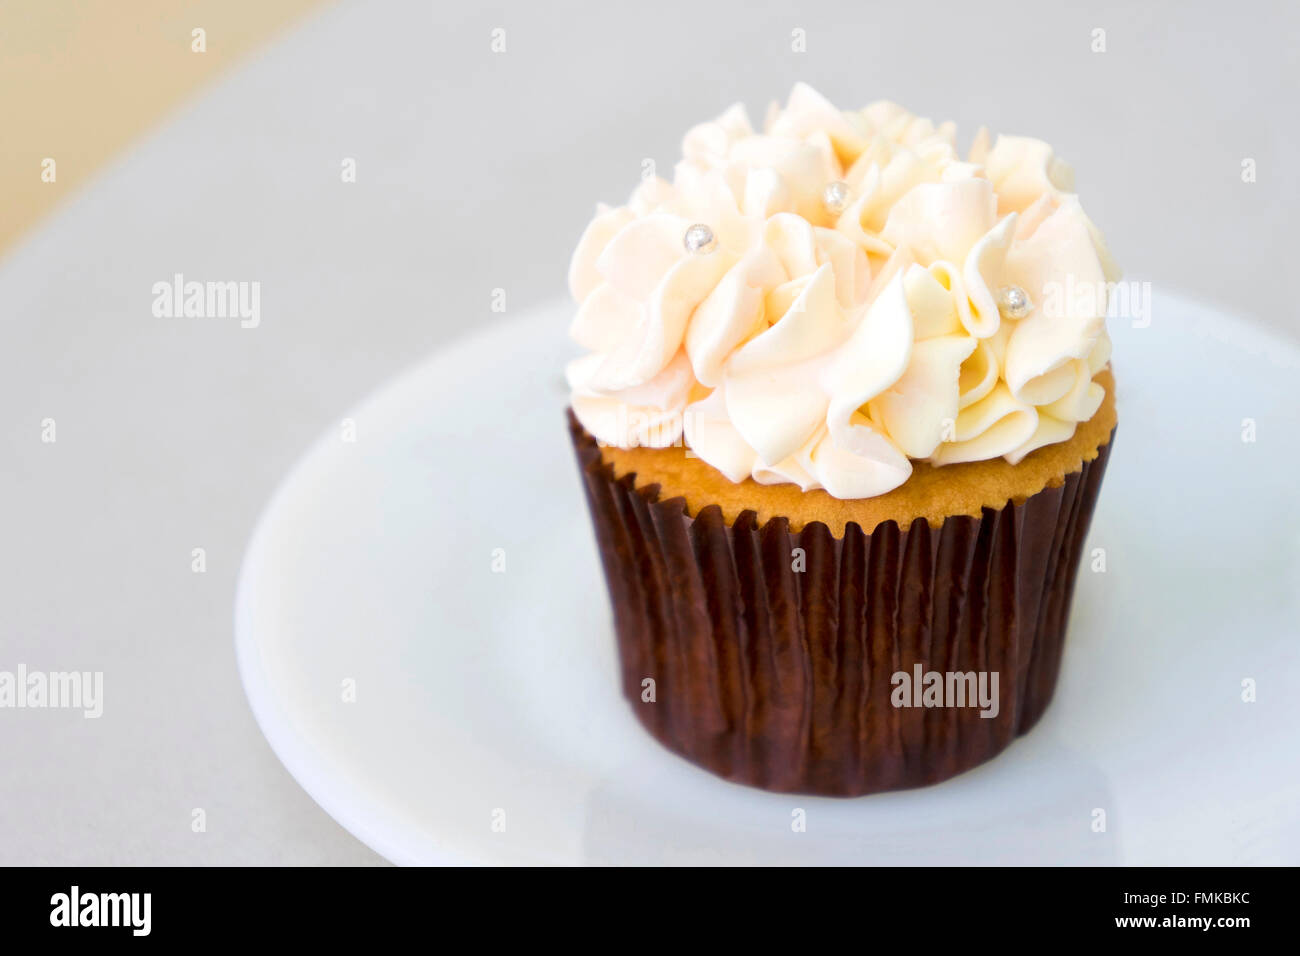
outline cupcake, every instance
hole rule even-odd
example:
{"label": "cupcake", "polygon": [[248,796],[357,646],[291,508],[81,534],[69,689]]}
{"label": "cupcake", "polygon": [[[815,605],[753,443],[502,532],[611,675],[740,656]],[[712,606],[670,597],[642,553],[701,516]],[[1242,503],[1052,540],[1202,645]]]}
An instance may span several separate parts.
{"label": "cupcake", "polygon": [[1118,277],[1101,237],[1074,195],[1072,170],[1041,140],[979,132],[962,159],[951,123],[937,125],[884,101],[847,113],[800,84],[757,131],[740,105],[687,132],[672,181],[644,178],[623,207],[600,207],[578,243],[568,278],[578,305],[570,335],[587,353],[569,363],[569,424],[613,609],[624,693],[644,727],[668,749],[728,780],[777,791],[849,796],[936,783],[989,759],[1034,725],[1051,699],[1060,664],[1074,582],[1116,425],[1105,292]]}

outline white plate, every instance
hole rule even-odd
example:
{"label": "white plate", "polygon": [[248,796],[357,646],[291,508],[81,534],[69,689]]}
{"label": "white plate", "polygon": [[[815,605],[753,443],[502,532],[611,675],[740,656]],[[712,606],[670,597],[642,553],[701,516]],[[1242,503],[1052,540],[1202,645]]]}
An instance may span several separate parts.
{"label": "white plate", "polygon": [[[993,761],[938,787],[848,800],[773,795],[720,781],[663,750],[636,723],[618,688],[609,608],[563,419],[566,305],[495,325],[435,356],[351,412],[356,441],[343,441],[343,427],[318,441],[276,493],[252,539],[241,576],[236,617],[239,664],[252,709],[276,753],[314,799],[362,841],[397,863],[1255,863],[1300,861],[1300,774],[1295,731],[1300,719],[1296,597],[1300,552],[1295,476],[1300,466],[1300,352],[1243,321],[1184,300],[1157,296],[1148,329],[1113,320],[1121,425],[1087,548],[1105,548],[1106,572],[1081,571],[1057,697],[1039,726]],[[1257,702],[1242,702],[1244,679],[1257,682]],[[795,807],[807,812],[806,833],[791,828]],[[1243,441],[1243,419],[1255,420],[1256,441]],[[493,572],[494,549],[504,549],[505,573]],[[1092,828],[1098,808],[1105,811],[1105,833]]]}

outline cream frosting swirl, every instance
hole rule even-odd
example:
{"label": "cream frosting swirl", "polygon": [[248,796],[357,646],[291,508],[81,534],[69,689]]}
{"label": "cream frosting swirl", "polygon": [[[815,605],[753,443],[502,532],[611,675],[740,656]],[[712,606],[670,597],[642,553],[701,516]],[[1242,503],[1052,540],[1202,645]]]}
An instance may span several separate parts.
{"label": "cream frosting swirl", "polygon": [[[673,180],[643,180],[624,207],[600,207],[573,254],[568,283],[580,306],[569,331],[587,353],[566,368],[574,413],[599,441],[621,447],[685,445],[732,481],[791,482],[845,499],[877,496],[907,481],[914,459],[938,465],[1002,457],[1014,464],[1038,447],[1065,440],[1098,409],[1105,392],[1092,378],[1109,361],[1105,290],[1118,276],[1100,235],[1073,194],[1073,172],[1041,140],[979,133],[965,161],[957,155],[953,124],[938,125],[883,101],[856,112],[843,112],[802,83],[756,132],[740,104],[687,132]],[[694,224],[706,225],[713,241],[693,251],[683,239]],[[1064,288],[1095,288],[1093,296],[1067,296]]]}

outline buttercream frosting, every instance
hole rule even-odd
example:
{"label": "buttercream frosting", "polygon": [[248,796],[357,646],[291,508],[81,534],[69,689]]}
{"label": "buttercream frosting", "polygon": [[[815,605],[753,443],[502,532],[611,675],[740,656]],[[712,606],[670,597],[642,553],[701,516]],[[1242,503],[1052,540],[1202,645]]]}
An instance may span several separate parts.
{"label": "buttercream frosting", "polygon": [[[687,133],[673,179],[646,178],[620,208],[600,207],[579,241],[568,277],[578,308],[570,334],[588,353],[566,367],[574,414],[599,441],[621,447],[684,445],[733,481],[788,482],[846,499],[877,496],[907,481],[914,459],[938,465],[1002,457],[1014,464],[1038,447],[1067,440],[1100,406],[1105,391],[1093,378],[1109,361],[1105,290],[1118,276],[1102,239],[1073,194],[1073,173],[1045,142],[1024,137],[978,134],[965,160],[957,154],[953,124],[937,125],[884,101],[855,112],[840,111],[807,85],[798,84],[783,108],[773,104],[760,133],[739,104]],[[713,241],[693,251],[683,237],[697,223]],[[1029,299],[1020,310],[1007,308],[1007,290],[1019,290]],[[1093,296],[1064,296],[1061,289],[1095,288]]]}

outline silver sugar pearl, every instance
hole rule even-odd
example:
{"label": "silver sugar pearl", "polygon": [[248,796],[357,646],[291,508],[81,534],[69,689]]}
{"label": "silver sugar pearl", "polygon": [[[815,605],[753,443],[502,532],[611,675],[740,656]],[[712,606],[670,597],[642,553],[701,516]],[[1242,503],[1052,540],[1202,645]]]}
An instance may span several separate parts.
{"label": "silver sugar pearl", "polygon": [[698,223],[690,226],[686,231],[684,237],[684,246],[689,253],[709,254],[717,249],[717,241],[712,230],[708,225]]}
{"label": "silver sugar pearl", "polygon": [[1017,286],[1009,286],[1001,288],[998,292],[997,301],[999,310],[1003,316],[1012,319],[1019,319],[1029,314],[1033,309],[1033,305],[1025,291]]}
{"label": "silver sugar pearl", "polygon": [[841,181],[834,181],[827,184],[823,192],[822,201],[828,211],[837,215],[843,212],[848,207],[850,192],[848,185]]}

